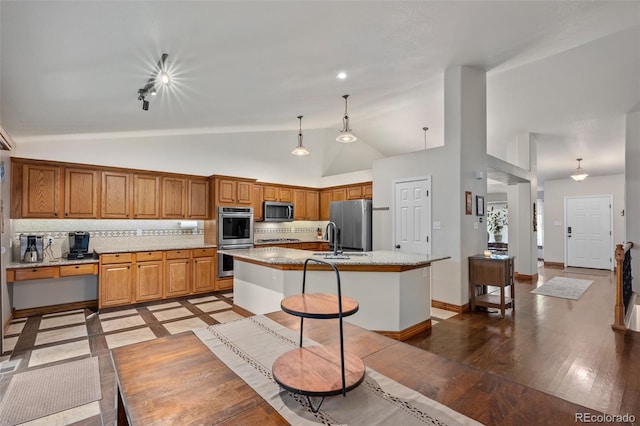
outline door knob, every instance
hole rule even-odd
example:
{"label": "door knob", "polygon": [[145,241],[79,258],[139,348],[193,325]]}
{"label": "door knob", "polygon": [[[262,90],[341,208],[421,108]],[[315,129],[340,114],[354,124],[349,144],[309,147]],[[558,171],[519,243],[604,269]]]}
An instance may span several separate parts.
{"label": "door knob", "polygon": [[396,250],[397,249],[400,249],[401,245],[400,247],[400,244],[399,244],[395,245]]}

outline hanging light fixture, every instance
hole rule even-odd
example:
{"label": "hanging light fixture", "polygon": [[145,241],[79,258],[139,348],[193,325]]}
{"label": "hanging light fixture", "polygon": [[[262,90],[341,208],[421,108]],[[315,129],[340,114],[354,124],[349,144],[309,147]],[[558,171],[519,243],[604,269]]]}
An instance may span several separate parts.
{"label": "hanging light fixture", "polygon": [[430,129],[426,126],[422,128],[424,132],[424,148],[425,150],[427,149],[427,145],[426,132]]}
{"label": "hanging light fixture", "polygon": [[309,151],[304,147],[303,142],[303,137],[301,127],[301,121],[303,117],[302,115],[297,117],[298,118],[300,123],[299,124],[298,143],[297,147],[291,152],[294,155],[298,156],[302,156],[309,155]]}
{"label": "hanging light fixture", "polygon": [[349,119],[347,111],[347,101],[349,94],[341,96],[345,99],[345,114],[343,118],[343,128],[340,132],[336,140],[341,143],[351,143],[356,141],[357,137],[354,135],[349,127]]}
{"label": "hanging light fixture", "polygon": [[585,173],[584,169],[581,168],[580,163],[582,160],[582,158],[577,158],[578,164],[578,166],[574,174],[571,175],[571,178],[575,181],[580,182],[584,180],[588,175],[589,174]]}

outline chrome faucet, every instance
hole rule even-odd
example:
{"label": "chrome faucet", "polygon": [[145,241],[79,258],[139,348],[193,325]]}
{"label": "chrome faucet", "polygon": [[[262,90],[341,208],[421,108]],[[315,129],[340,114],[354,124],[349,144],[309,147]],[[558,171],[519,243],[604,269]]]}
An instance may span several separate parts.
{"label": "chrome faucet", "polygon": [[[326,232],[329,236],[329,243],[333,242],[333,255],[337,257],[338,251],[337,232],[337,228],[335,223],[333,222],[329,222],[326,227]],[[332,233],[330,235],[329,232],[330,228],[332,229]]]}

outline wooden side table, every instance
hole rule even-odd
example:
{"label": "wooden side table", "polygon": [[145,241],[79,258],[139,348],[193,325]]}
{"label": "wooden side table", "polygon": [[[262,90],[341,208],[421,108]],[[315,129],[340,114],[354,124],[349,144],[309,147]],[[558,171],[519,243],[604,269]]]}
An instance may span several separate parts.
{"label": "wooden side table", "polygon": [[[499,308],[503,319],[507,308],[515,309],[514,261],[515,257],[506,255],[498,255],[494,254],[490,256],[479,255],[469,256],[469,281],[470,303],[471,310],[475,310],[476,306],[495,308]],[[488,292],[487,286],[492,286],[499,287],[498,292]],[[504,295],[507,287],[509,287],[509,296]]]}

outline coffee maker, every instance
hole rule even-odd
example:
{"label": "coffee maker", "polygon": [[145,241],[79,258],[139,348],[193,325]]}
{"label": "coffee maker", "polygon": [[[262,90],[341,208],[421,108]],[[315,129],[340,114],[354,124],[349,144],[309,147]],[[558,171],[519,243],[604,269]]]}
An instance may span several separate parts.
{"label": "coffee maker", "polygon": [[69,232],[68,236],[69,240],[69,252],[67,255],[67,259],[82,259],[91,257],[88,253],[90,232],[76,231],[74,232]]}
{"label": "coffee maker", "polygon": [[43,262],[43,237],[34,235],[20,234],[20,262],[32,263]]}

